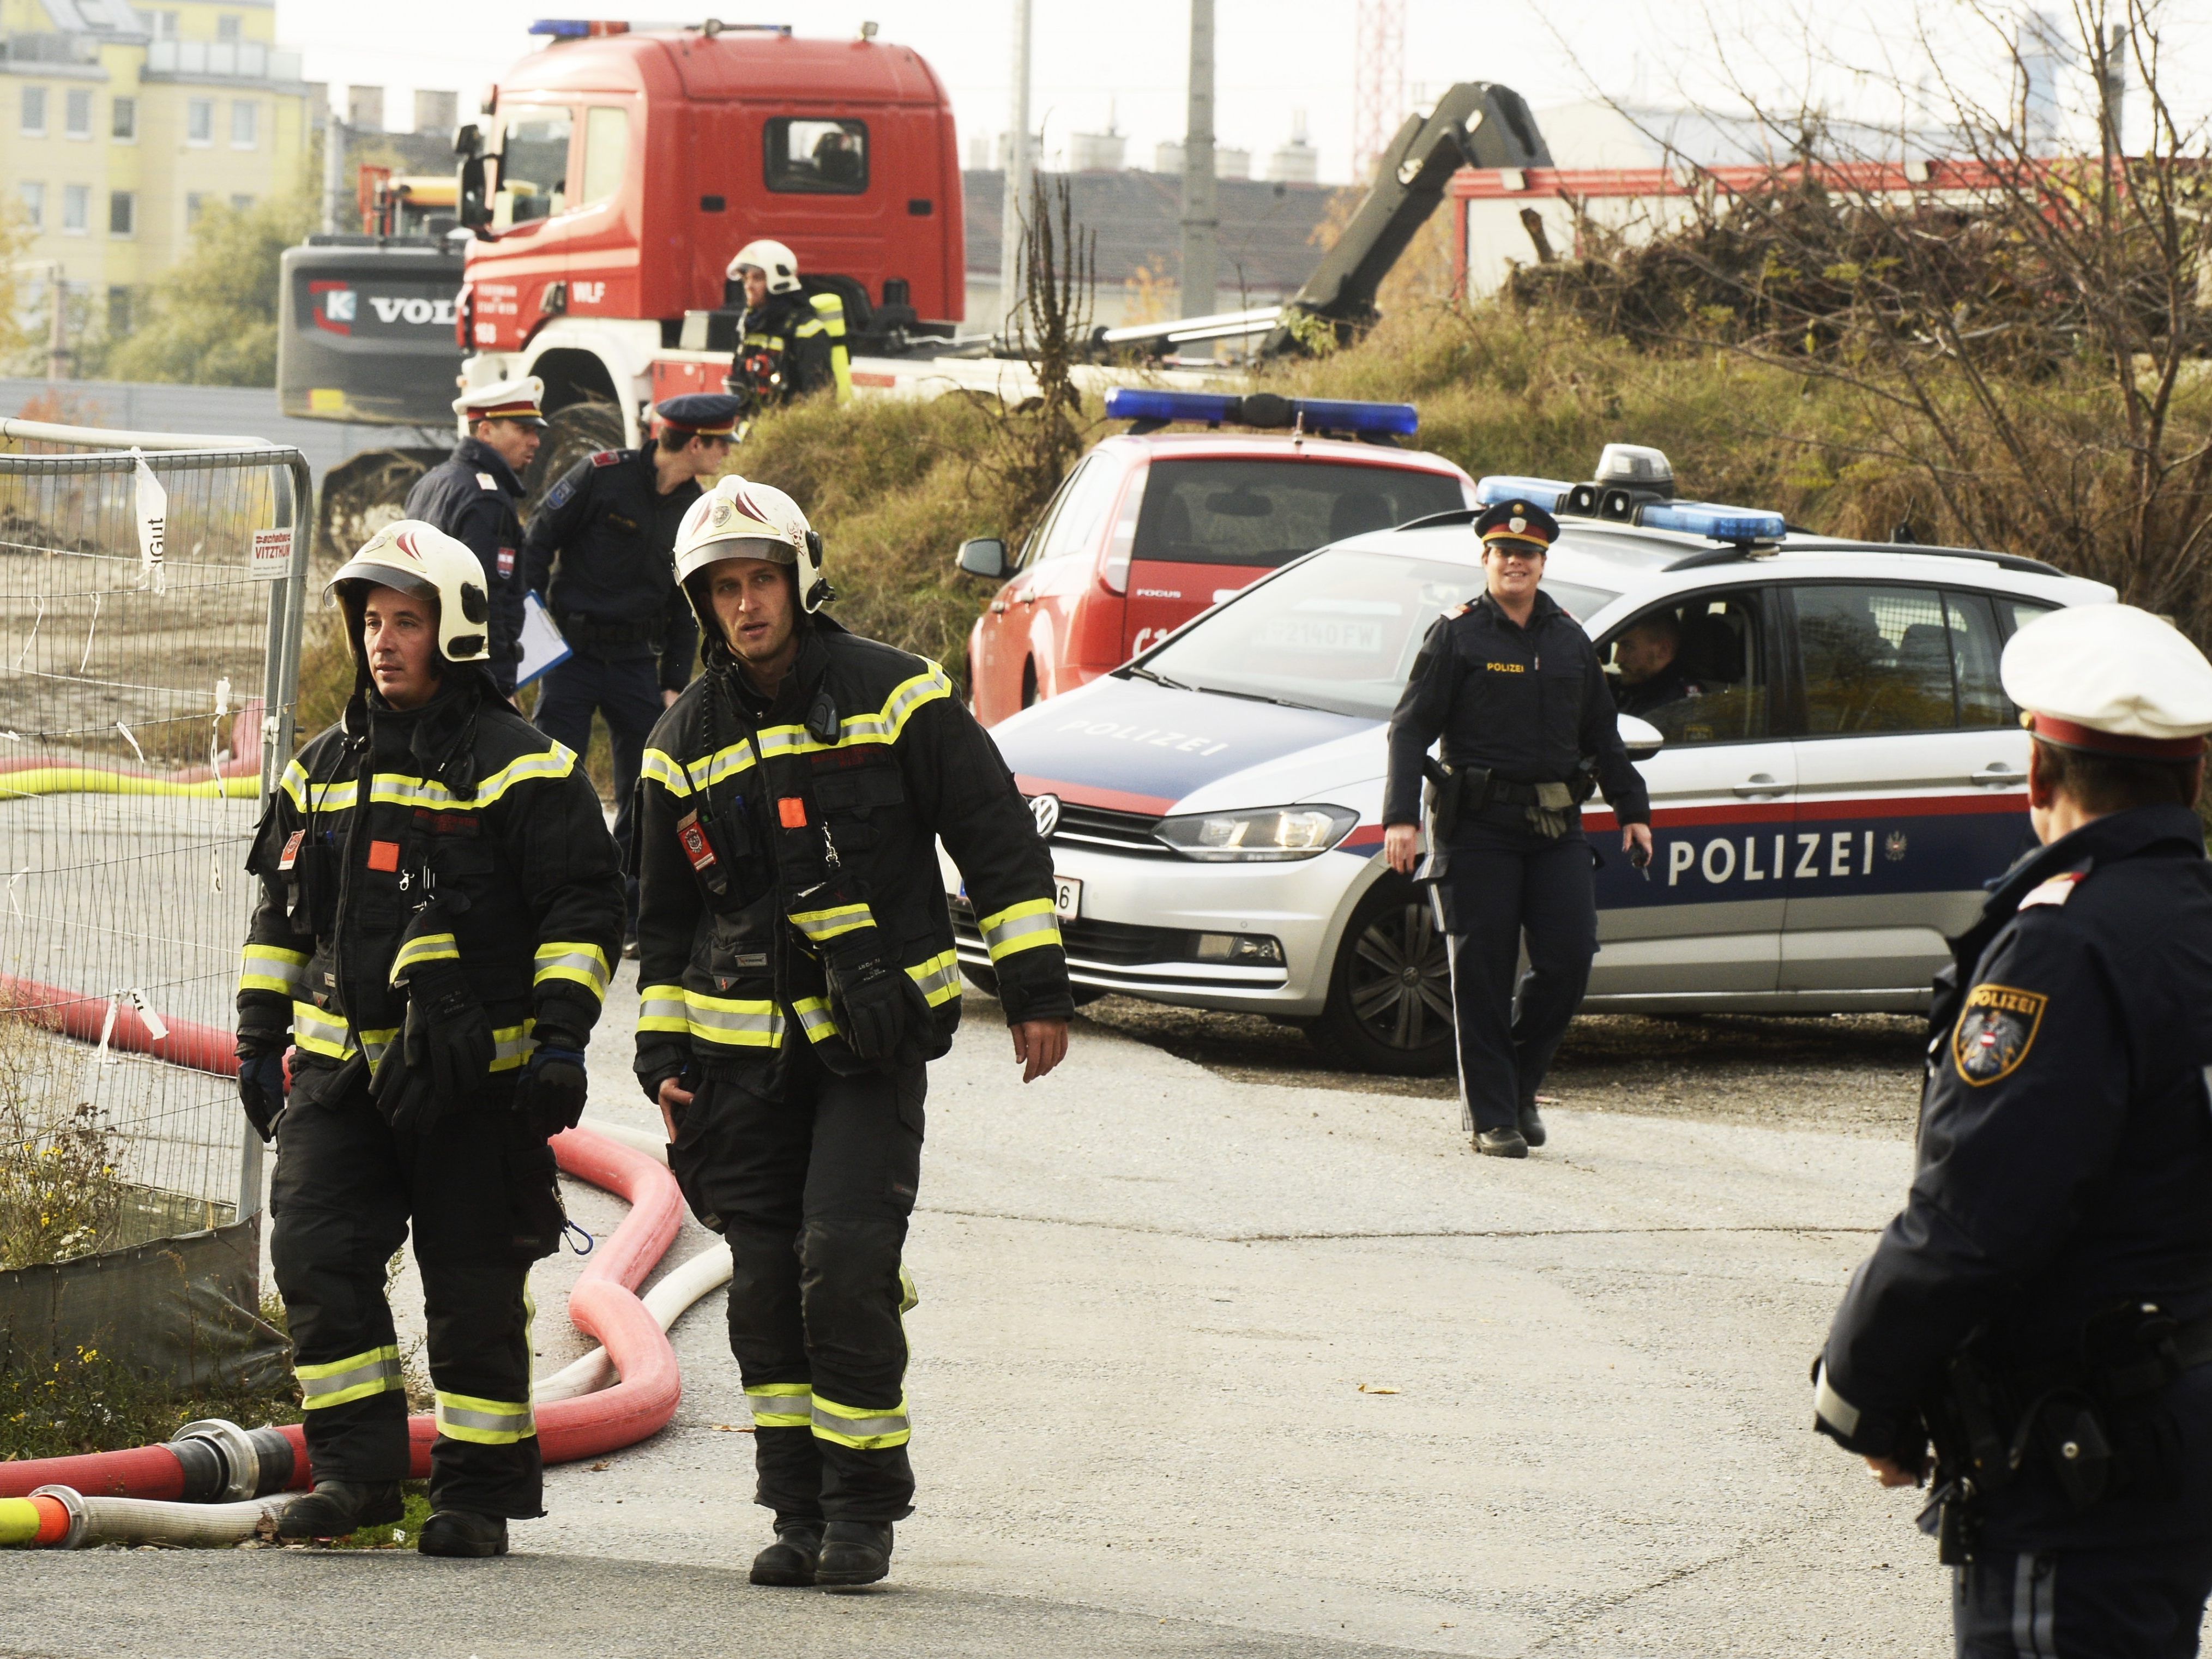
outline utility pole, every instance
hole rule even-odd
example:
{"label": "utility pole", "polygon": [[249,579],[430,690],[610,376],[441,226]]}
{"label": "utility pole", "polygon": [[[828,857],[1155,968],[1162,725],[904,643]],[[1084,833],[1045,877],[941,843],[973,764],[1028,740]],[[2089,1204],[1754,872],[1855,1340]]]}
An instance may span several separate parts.
{"label": "utility pole", "polygon": [[326,109],[324,132],[322,228],[325,234],[337,232],[343,192],[347,127],[333,109]]}
{"label": "utility pole", "polygon": [[1012,129],[1006,162],[1001,214],[1001,255],[999,333],[1011,344],[1019,331],[1023,278],[1023,218],[1030,194],[1030,96],[1033,0],[1013,0],[1013,31]]}
{"label": "utility pole", "polygon": [[68,361],[66,313],[66,288],[63,263],[56,258],[50,265],[51,311],[47,358],[47,380],[50,385],[57,384],[65,377]]}
{"label": "utility pole", "polygon": [[1216,309],[1218,222],[1214,157],[1214,0],[1190,0],[1190,33],[1187,123],[1181,216],[1180,306],[1184,318],[1212,314]]}

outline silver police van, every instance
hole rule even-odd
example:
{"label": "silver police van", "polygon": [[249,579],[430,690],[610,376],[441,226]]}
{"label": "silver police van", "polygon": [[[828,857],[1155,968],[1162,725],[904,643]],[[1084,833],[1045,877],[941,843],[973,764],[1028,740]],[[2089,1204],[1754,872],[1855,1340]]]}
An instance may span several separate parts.
{"label": "silver police van", "polygon": [[[1647,872],[1630,867],[1601,799],[1583,819],[1595,861],[1600,941],[1586,1007],[1610,1011],[1807,1012],[1923,1010],[1948,934],[1972,921],[1987,883],[2031,844],[2024,781],[2028,740],[1997,679],[2002,645],[2025,620],[2055,606],[2113,601],[2114,591],[2026,557],[1972,550],[1844,541],[1796,530],[1771,512],[1678,500],[1664,455],[1617,444],[1588,483],[1510,477],[1480,480],[1482,501],[1525,497],[1552,506],[1562,526],[1544,585],[1596,641],[1653,802],[1656,857]],[[1386,724],[1432,620],[1483,588],[1470,510],[1333,544],[1234,594],[1120,670],[992,728],[1052,848],[1065,942],[1079,994],[1111,992],[1299,1022],[1346,1060],[1376,1070],[1426,1073],[1451,1065],[1446,949],[1425,896],[1379,859]],[[956,894],[963,965],[988,987],[988,956]]]}

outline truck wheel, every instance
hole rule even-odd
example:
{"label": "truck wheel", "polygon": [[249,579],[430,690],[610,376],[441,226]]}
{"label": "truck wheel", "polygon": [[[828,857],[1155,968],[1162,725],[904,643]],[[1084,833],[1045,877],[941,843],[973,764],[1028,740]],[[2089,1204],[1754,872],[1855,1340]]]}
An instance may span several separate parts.
{"label": "truck wheel", "polygon": [[523,510],[526,520],[534,512],[545,494],[570,468],[595,453],[621,447],[625,438],[622,410],[610,400],[587,399],[566,405],[547,416],[548,428],[531,470],[525,479],[526,498]]}
{"label": "truck wheel", "polygon": [[1454,1066],[1454,1028],[1447,946],[1426,895],[1401,878],[1387,876],[1364,896],[1352,916],[1333,969],[1327,1003],[1311,1033],[1318,1045],[1359,1069],[1397,1075],[1437,1075]]}
{"label": "truck wheel", "polygon": [[434,451],[372,451],[360,453],[328,470],[323,478],[317,526],[317,553],[324,558],[344,561],[383,527],[404,517],[404,504],[414,484],[443,455]]}

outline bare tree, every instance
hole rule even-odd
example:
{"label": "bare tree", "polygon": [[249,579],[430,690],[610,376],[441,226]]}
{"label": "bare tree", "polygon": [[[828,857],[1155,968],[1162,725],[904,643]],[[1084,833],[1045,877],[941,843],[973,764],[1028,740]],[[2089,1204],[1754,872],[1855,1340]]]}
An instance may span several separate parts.
{"label": "bare tree", "polygon": [[1075,225],[1067,181],[1036,179],[1022,246],[1023,288],[1015,317],[1012,345],[1028,359],[1038,392],[1010,409],[997,398],[989,400],[995,418],[991,451],[977,461],[1000,481],[1002,498],[1018,522],[1008,529],[1010,544],[1042,510],[1084,447],[1081,398],[1072,373],[1089,348],[1092,292],[1096,283],[1095,234]]}

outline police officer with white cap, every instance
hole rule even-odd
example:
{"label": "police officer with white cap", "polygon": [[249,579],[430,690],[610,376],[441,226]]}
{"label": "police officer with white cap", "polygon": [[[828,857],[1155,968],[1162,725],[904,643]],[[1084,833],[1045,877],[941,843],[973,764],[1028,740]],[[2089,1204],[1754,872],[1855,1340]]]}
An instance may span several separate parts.
{"label": "police officer with white cap", "polygon": [[1854,1275],[1814,1370],[1816,1428],[1865,1458],[1885,1487],[1933,1482],[1922,1522],[1954,1570],[1954,1641],[1960,1656],[2193,1656],[2212,1578],[2212,871],[2197,811],[2212,720],[2212,665],[2177,629],[2139,609],[2098,605],[2059,611],[2025,625],[2005,648],[2001,679],[2033,736],[2027,776],[2029,814],[2040,846],[2003,876],[1936,983],[1914,1180],[1905,1207]]}
{"label": "police officer with white cap", "polygon": [[409,520],[428,523],[469,546],[483,567],[490,602],[489,672],[501,690],[511,696],[515,688],[519,641],[524,611],[519,560],[523,539],[519,505],[526,493],[522,479],[537,455],[547,424],[541,411],[543,381],[532,375],[470,388],[452,403],[463,434],[450,457],[417,480],[406,498],[403,515]]}

